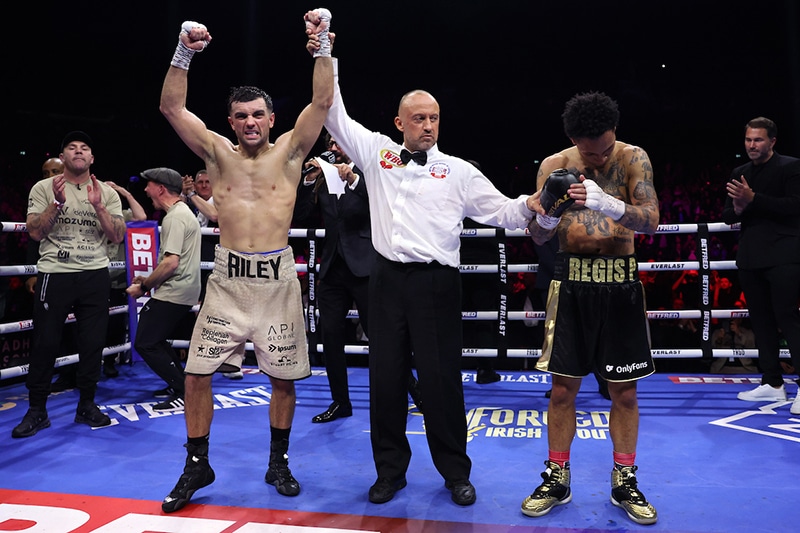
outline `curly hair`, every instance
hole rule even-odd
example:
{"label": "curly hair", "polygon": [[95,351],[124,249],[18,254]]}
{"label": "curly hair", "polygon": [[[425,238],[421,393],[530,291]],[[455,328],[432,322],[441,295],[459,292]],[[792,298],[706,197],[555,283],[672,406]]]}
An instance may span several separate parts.
{"label": "curly hair", "polygon": [[605,94],[601,92],[588,92],[574,95],[566,104],[562,116],[565,134],[572,139],[588,138],[596,139],[608,131],[616,128],[618,124],[620,115],[617,103]]}
{"label": "curly hair", "polygon": [[236,102],[249,102],[260,98],[264,99],[268,110],[271,114],[273,111],[273,102],[270,96],[263,90],[253,86],[241,86],[231,88],[227,104],[228,113],[230,114],[232,108],[232,104]]}

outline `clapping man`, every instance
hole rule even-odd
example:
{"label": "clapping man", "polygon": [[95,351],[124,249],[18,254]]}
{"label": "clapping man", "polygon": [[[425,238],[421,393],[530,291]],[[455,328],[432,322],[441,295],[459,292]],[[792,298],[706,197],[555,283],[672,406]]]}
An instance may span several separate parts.
{"label": "clapping man", "polygon": [[109,426],[110,418],[95,404],[95,395],[101,371],[102,352],[106,338],[109,310],[110,277],[109,273],[108,242],[120,243],[126,232],[119,195],[91,174],[90,169],[94,161],[93,141],[84,131],[72,131],[63,140],[59,159],[64,163],[64,173],[37,182],[30,191],[26,224],[31,238],[40,242],[34,313],[34,339],[26,385],[29,392],[29,408],[22,420],[12,431],[13,438],[29,437],[50,426],[46,405],[56,358],[58,354],[65,321],[70,312],[75,313],[79,354],[76,382],[80,394],[74,421],[96,427]]}
{"label": "clapping man", "polygon": [[[750,161],[734,169],[727,185],[727,196],[722,218],[727,224],[741,223],[739,246],[736,259],[739,277],[749,312],[762,373],[761,384],[754,389],[740,392],[738,398],[745,401],[782,401],[787,399],[782,368],[780,364],[780,336],[786,339],[794,368],[800,372],[800,312],[797,307],[800,294],[800,159],[775,152],[777,125],[767,117],[756,117],[745,125],[744,145]],[[800,415],[800,392],[794,398],[790,411],[794,415]]]}

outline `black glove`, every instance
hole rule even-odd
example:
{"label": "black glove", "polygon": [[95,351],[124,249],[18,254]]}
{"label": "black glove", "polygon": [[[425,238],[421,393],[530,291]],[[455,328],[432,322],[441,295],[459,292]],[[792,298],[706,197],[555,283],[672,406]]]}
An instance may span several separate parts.
{"label": "black glove", "polygon": [[568,192],[569,188],[572,183],[580,183],[578,177],[567,170],[562,168],[554,170],[548,177],[543,186],[539,200],[547,215],[556,218],[561,216],[565,210],[569,208],[576,200],[569,197]]}

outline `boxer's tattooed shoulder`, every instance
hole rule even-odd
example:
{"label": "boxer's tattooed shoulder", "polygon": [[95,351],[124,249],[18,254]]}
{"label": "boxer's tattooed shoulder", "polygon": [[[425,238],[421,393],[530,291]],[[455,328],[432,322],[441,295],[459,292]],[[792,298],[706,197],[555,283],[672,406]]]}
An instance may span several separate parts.
{"label": "boxer's tattooed shoulder", "polygon": [[633,191],[633,200],[638,203],[650,203],[657,202],[656,193],[652,183],[643,181],[636,184]]}

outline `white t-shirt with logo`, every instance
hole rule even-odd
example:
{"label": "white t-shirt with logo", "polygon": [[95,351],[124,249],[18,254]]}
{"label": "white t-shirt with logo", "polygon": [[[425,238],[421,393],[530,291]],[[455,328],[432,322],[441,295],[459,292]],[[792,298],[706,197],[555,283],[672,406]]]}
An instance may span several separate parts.
{"label": "white t-shirt with logo", "polygon": [[[80,186],[66,182],[65,194],[66,201],[58,216],[52,230],[39,244],[40,258],[36,266],[41,273],[66,273],[102,269],[109,265],[107,238],[101,226],[96,212],[88,199],[89,182]],[[53,188],[53,178],[47,178],[36,183],[30,190],[27,215],[43,213],[55,199]],[[101,191],[102,201],[111,216],[122,217],[122,205],[117,192],[107,185],[98,181]]]}

